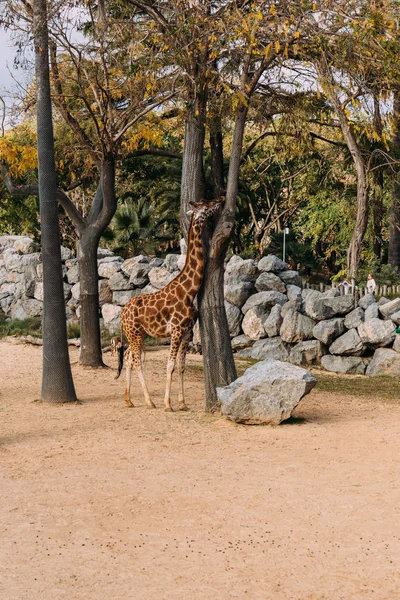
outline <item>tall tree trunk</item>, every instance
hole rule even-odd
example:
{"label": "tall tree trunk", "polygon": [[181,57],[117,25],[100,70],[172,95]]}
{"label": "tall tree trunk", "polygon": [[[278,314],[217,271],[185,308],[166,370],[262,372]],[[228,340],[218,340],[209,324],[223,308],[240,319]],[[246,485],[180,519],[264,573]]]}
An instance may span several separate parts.
{"label": "tall tree trunk", "polygon": [[[371,203],[372,209],[373,231],[374,236],[373,247],[374,253],[378,260],[381,260],[383,242],[382,241],[382,223],[384,215],[383,197],[384,187],[384,183],[383,168],[378,160],[374,160],[373,165],[374,169],[372,173]],[[383,132],[383,127],[378,94],[375,90],[373,94],[374,112],[373,122],[374,128],[381,141]],[[375,147],[380,148],[380,141]]]}
{"label": "tall tree trunk", "polygon": [[204,374],[206,393],[206,412],[216,412],[219,408],[219,403],[215,388],[230,384],[237,376],[233,355],[227,318],[224,303],[224,262],[229,243],[234,230],[237,193],[244,132],[247,114],[247,109],[242,105],[237,112],[230,160],[226,194],[226,203],[211,240],[211,244],[202,287],[199,294],[200,329],[203,355],[204,359]]}
{"label": "tall tree trunk", "polygon": [[60,244],[60,237],[55,164],[54,157],[54,144],[49,69],[47,16],[47,7],[46,0],[36,0],[33,4],[33,15],[37,93],[37,126],[39,187],[44,296],[43,305],[43,364],[41,400],[51,402],[65,402],[76,401],[76,396],[72,376],[69,358],[67,340],[65,302],[64,298]]}
{"label": "tall tree trunk", "polygon": [[[392,195],[392,201],[390,215],[390,227],[389,250],[388,263],[399,268],[400,268],[400,180],[400,170],[399,170],[393,186]],[[394,128],[394,136],[392,142],[393,151],[397,160],[400,160],[400,90],[398,87],[394,93],[394,104],[393,108]]]}
{"label": "tall tree trunk", "polygon": [[224,166],[223,153],[223,141],[221,117],[217,115],[210,120],[209,128],[210,132],[211,165],[212,173],[214,198],[219,198],[225,194]]}

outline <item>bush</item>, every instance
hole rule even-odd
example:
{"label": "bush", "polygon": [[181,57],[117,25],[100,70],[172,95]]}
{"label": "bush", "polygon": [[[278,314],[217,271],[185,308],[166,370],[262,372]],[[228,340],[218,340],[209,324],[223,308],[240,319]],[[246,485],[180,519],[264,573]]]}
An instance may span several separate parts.
{"label": "bush", "polygon": [[368,273],[372,273],[377,284],[378,285],[386,285],[391,286],[396,285],[400,285],[400,273],[397,267],[390,265],[382,264],[376,259],[362,265],[358,270],[356,277],[356,284],[365,287],[366,285]]}
{"label": "bush", "polygon": [[22,336],[31,335],[34,337],[41,337],[42,333],[42,322],[40,317],[33,317],[23,320],[7,320],[5,313],[0,313],[0,337],[13,336]]}

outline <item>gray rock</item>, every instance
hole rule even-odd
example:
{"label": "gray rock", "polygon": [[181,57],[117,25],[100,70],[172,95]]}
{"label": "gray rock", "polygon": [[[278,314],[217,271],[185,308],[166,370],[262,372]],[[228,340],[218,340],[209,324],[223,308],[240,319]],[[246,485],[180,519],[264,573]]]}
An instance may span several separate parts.
{"label": "gray rock", "polygon": [[380,306],[379,305],[379,310],[383,317],[386,318],[390,317],[393,314],[400,310],[400,298],[397,298],[384,304]]}
{"label": "gray rock", "polygon": [[302,308],[303,312],[309,316],[315,313],[314,305],[322,298],[322,293],[316,290],[306,289],[302,289],[302,300],[303,298]]}
{"label": "gray rock", "polygon": [[275,359],[285,361],[289,360],[289,352],[279,336],[274,338],[262,339],[256,341],[252,347],[239,351],[237,355],[241,358],[251,358],[255,360]]}
{"label": "gray rock", "polygon": [[[128,277],[130,278],[131,274],[132,271],[135,266],[139,264],[148,264],[149,262],[149,258],[142,255],[139,255],[141,256],[131,258],[126,260],[122,263],[121,268],[122,272]],[[161,266],[159,265],[151,265],[154,266]],[[160,260],[162,259],[158,259],[156,260]],[[161,261],[162,265],[163,261]]]}
{"label": "gray rock", "polygon": [[260,259],[258,263],[258,267],[259,271],[266,272],[278,273],[284,271],[288,269],[288,265],[280,259],[274,255],[268,255]]}
{"label": "gray rock", "polygon": [[355,356],[361,356],[365,350],[365,346],[362,341],[356,329],[351,329],[339,337],[333,342],[329,348],[329,352],[336,355]]}
{"label": "gray rock", "polygon": [[321,358],[321,363],[324,368],[329,371],[337,373],[350,374],[364,374],[366,369],[366,364],[364,360],[360,357],[349,357],[335,356],[327,354]]}
{"label": "gray rock", "polygon": [[162,289],[179,274],[179,270],[171,273],[164,267],[156,267],[151,269],[148,275],[149,275],[150,284],[157,289]]}
{"label": "gray rock", "polygon": [[358,306],[365,310],[371,305],[375,303],[376,301],[375,296],[372,294],[367,294],[363,296],[359,299]]}
{"label": "gray rock", "polygon": [[99,303],[101,307],[105,304],[112,303],[113,299],[113,293],[108,284],[109,280],[101,279],[103,280],[99,280],[98,284],[99,288]]}
{"label": "gray rock", "polygon": [[298,299],[288,301],[282,306],[281,313],[283,319],[289,310],[294,310],[300,312],[301,312],[302,308],[302,302],[300,298],[296,298]]}
{"label": "gray rock", "polygon": [[21,274],[25,272],[29,267],[38,265],[41,261],[41,257],[40,253],[26,254],[20,254],[13,248],[7,248],[3,253],[4,265],[7,271],[13,271]]}
{"label": "gray rock", "polygon": [[235,337],[231,340],[232,351],[237,351],[242,350],[250,347],[254,344],[254,340],[252,340],[247,336],[243,334],[240,335]]}
{"label": "gray rock", "polygon": [[31,238],[24,236],[15,236],[15,240],[13,244],[13,248],[22,254],[29,254],[37,252],[37,245]]}
{"label": "gray rock", "polygon": [[99,261],[98,267],[98,271],[99,277],[107,278],[109,279],[110,277],[121,269],[121,262],[113,257],[113,259],[109,261],[105,257],[101,262]]}
{"label": "gray rock", "polygon": [[235,337],[239,335],[241,331],[241,322],[243,316],[240,309],[234,305],[226,301],[224,303],[227,317],[230,334],[231,338]]}
{"label": "gray rock", "polygon": [[374,319],[379,317],[379,308],[378,304],[375,302],[371,304],[366,308],[364,316],[364,320],[365,322],[371,319]]}
{"label": "gray rock", "polygon": [[357,328],[360,324],[364,322],[364,310],[360,307],[358,307],[346,315],[344,322],[344,324],[347,329]]}
{"label": "gray rock", "polygon": [[320,341],[316,340],[310,340],[301,342],[300,342],[291,348],[290,354],[289,361],[293,363],[301,366],[306,365],[320,365],[322,356],[325,354],[325,350],[323,346]]}
{"label": "gray rock", "polygon": [[109,287],[112,291],[120,291],[133,290],[134,284],[130,282],[130,280],[124,275],[122,271],[118,271],[112,275],[109,279],[108,283]]}
{"label": "gray rock", "polygon": [[295,285],[300,287],[302,282],[301,283],[301,278],[298,272],[290,270],[285,270],[287,271],[281,271],[279,274],[280,279],[286,284]]}
{"label": "gray rock", "polygon": [[10,313],[11,319],[24,320],[30,317],[34,317],[41,316],[43,312],[43,303],[35,299],[22,299],[18,300],[12,305]]}
{"label": "gray rock", "polygon": [[80,298],[80,282],[74,284],[71,289],[72,298],[76,300],[79,300]]}
{"label": "gray rock", "polygon": [[301,302],[302,298],[302,291],[300,287],[295,285],[289,284],[286,287],[286,294],[288,297],[289,301],[292,301]]}
{"label": "gray rock", "polygon": [[276,425],[289,418],[292,412],[303,397],[311,391],[317,381],[309,372],[299,367],[275,360],[267,360],[258,363],[247,369],[245,373],[231,384],[223,388],[217,388],[218,399],[221,403],[221,411],[224,416],[236,422],[250,424],[267,424]]}
{"label": "gray rock", "polygon": [[321,321],[316,324],[313,329],[313,337],[320,341],[325,345],[329,345],[337,338],[344,333],[345,329],[344,322],[344,318],[334,318],[325,321]]}
{"label": "gray rock", "polygon": [[259,273],[255,261],[251,259],[244,260],[234,255],[227,264],[224,277],[226,284],[233,284],[245,281],[250,282],[254,282],[257,278]]}
{"label": "gray rock", "polygon": [[180,272],[183,269],[186,263],[186,255],[184,254],[180,254],[177,263],[177,268]]}
{"label": "gray rock", "polygon": [[283,316],[282,318],[281,313],[282,307],[278,304],[273,306],[269,315],[263,324],[266,333],[269,338],[274,337],[279,335],[280,330],[283,320]]}
{"label": "gray rock", "polygon": [[332,288],[322,293],[322,297],[338,297],[340,294],[338,288]]}
{"label": "gray rock", "polygon": [[178,270],[177,264],[180,255],[178,254],[167,254],[165,258],[164,265],[163,265],[168,271],[172,273]]}
{"label": "gray rock", "polygon": [[61,258],[62,262],[64,262],[72,258],[72,253],[70,249],[66,247],[62,246],[60,247],[61,253]]}
{"label": "gray rock", "polygon": [[396,334],[395,338],[392,349],[400,353],[400,334]]}
{"label": "gray rock", "polygon": [[240,282],[236,284],[224,285],[224,299],[233,304],[239,308],[241,308],[250,296],[254,291],[254,285],[249,282]]}
{"label": "gray rock", "polygon": [[264,322],[268,316],[268,312],[261,306],[256,306],[246,312],[242,322],[242,329],[245,335],[247,335],[250,339],[257,340],[266,337],[266,333],[264,327]]}
{"label": "gray rock", "polygon": [[[35,284],[33,296],[37,301],[43,302],[44,297],[43,286],[43,282],[38,281]],[[72,286],[64,282],[63,284],[64,294],[64,300],[68,300],[71,295]]]}
{"label": "gray rock", "polygon": [[114,253],[108,249],[106,248],[100,248],[100,246],[97,250],[97,257],[98,259],[102,259],[110,257],[114,257]]}
{"label": "gray rock", "polygon": [[366,371],[366,375],[371,376],[393,376],[400,377],[400,354],[394,350],[386,348],[378,348],[375,352],[371,362],[368,366]]}
{"label": "gray rock", "polygon": [[400,311],[398,311],[390,315],[391,320],[398,326],[400,325]]}
{"label": "gray rock", "polygon": [[383,296],[378,300],[378,306],[380,307],[384,305],[385,304],[389,303],[390,301],[389,299]]}
{"label": "gray rock", "polygon": [[79,266],[77,261],[76,263],[71,266],[67,271],[67,279],[68,283],[72,285],[78,282],[79,280]]}
{"label": "gray rock", "polygon": [[248,310],[257,306],[264,308],[266,310],[270,309],[276,304],[284,305],[287,301],[287,296],[279,292],[273,291],[266,291],[264,292],[260,292],[250,296],[242,308],[242,312],[245,314]]}
{"label": "gray rock", "polygon": [[316,296],[307,298],[304,304],[306,314],[317,321],[329,319],[335,316],[344,315],[354,309],[354,301],[353,296],[348,295],[329,298],[331,297],[326,298],[322,297],[318,298]]}
{"label": "gray rock", "polygon": [[294,310],[289,310],[284,317],[280,330],[280,335],[283,341],[291,343],[312,339],[313,335],[313,329],[316,323],[310,318]]}
{"label": "gray rock", "polygon": [[286,286],[277,275],[269,272],[262,272],[255,282],[255,286],[258,292],[265,291],[275,291],[280,292],[284,294],[286,291]]}
{"label": "gray rock", "polygon": [[389,320],[385,321],[375,318],[367,321],[359,325],[358,332],[362,342],[366,345],[371,348],[384,347],[389,345],[394,341],[396,328],[395,324]]}
{"label": "gray rock", "polygon": [[158,288],[155,287],[150,284],[148,284],[148,285],[143,288],[142,287],[141,294],[149,294],[154,293],[159,291]]}
{"label": "gray rock", "polygon": [[132,297],[138,294],[138,290],[134,290],[130,290],[118,291],[114,291],[112,295],[112,300],[114,304],[116,304],[120,306],[124,306],[131,298]]}
{"label": "gray rock", "polygon": [[110,331],[117,333],[120,329],[120,319],[121,307],[113,304],[104,304],[101,309],[105,327]]}
{"label": "gray rock", "polygon": [[[149,281],[149,273],[153,270],[150,264],[146,263],[138,263],[131,268],[130,266],[130,271],[129,284],[136,287],[144,287]],[[167,273],[167,271],[163,271]]]}
{"label": "gray rock", "polygon": [[154,257],[156,258],[151,259],[149,263],[148,264],[152,267],[150,268],[163,266],[164,262],[164,260],[160,258]]}

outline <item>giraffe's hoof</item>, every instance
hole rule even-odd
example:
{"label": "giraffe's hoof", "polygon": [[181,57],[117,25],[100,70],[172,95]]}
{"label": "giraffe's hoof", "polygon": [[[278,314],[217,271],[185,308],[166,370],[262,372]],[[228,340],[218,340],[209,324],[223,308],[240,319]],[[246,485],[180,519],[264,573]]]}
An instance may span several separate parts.
{"label": "giraffe's hoof", "polygon": [[181,405],[178,410],[181,411],[189,411],[189,409],[187,405]]}
{"label": "giraffe's hoof", "polygon": [[173,407],[167,407],[163,409],[165,410],[163,411],[168,412],[174,412],[172,408]]}
{"label": "giraffe's hoof", "polygon": [[127,408],[134,408],[134,406],[131,402],[130,404],[127,404]]}
{"label": "giraffe's hoof", "polygon": [[150,409],[155,409],[157,408],[156,405],[152,403],[153,404],[149,404],[146,406]]}

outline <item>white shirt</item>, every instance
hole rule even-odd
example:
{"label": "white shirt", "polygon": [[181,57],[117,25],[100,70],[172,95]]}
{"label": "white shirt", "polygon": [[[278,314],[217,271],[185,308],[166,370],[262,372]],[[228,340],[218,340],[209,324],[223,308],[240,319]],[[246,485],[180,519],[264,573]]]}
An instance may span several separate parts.
{"label": "white shirt", "polygon": [[367,280],[367,289],[368,293],[374,293],[376,288],[376,283],[374,279],[371,279]]}

